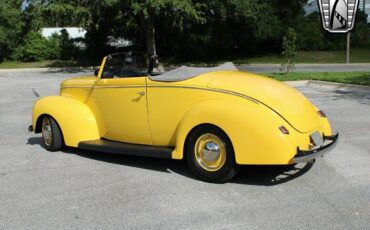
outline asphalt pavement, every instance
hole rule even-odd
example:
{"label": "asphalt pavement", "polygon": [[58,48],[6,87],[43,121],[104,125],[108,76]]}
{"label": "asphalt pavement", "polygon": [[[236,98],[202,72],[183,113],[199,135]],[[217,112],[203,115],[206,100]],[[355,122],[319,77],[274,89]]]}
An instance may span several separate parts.
{"label": "asphalt pavement", "polygon": [[58,94],[58,88],[61,81],[72,76],[91,74],[87,72],[76,72],[72,71],[0,71],[0,229],[285,229],[370,229],[370,92],[365,90],[343,89],[297,84],[293,85],[327,114],[335,129],[341,133],[339,143],[331,153],[312,164],[302,163],[292,167],[282,166],[244,166],[236,178],[226,184],[211,184],[197,180],[190,174],[185,162],[97,153],[68,148],[60,152],[51,153],[40,147],[41,136],[26,131],[31,121],[31,111],[33,102],[37,99],[37,95],[45,96]]}

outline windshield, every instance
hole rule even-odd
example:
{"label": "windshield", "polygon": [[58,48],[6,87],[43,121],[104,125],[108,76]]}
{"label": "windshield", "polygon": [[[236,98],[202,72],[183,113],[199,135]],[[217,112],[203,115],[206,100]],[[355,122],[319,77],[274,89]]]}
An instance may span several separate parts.
{"label": "windshield", "polygon": [[102,74],[102,78],[120,78],[131,77],[148,76],[148,62],[147,58],[143,55],[135,55],[130,52],[126,53],[122,53],[107,56],[107,59]]}

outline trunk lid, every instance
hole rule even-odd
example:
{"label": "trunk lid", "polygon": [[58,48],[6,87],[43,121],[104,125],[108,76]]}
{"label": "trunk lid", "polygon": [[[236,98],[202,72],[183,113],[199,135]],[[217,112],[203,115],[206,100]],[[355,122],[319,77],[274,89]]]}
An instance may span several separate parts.
{"label": "trunk lid", "polygon": [[261,102],[277,112],[289,122],[294,128],[300,132],[305,133],[315,130],[318,126],[319,122],[316,109],[306,97],[296,90],[288,85],[270,78],[265,77],[254,74],[236,71],[232,72],[228,72],[226,75],[225,72],[216,72],[210,73],[212,76],[208,84],[209,88],[225,90],[236,92],[253,98]]}

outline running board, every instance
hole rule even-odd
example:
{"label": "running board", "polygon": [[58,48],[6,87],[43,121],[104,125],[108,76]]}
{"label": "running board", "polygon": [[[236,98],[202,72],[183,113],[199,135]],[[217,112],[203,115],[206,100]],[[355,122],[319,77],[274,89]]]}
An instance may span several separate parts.
{"label": "running board", "polygon": [[113,141],[103,139],[94,140],[79,142],[78,147],[82,149],[95,151],[111,153],[128,155],[137,156],[143,156],[148,157],[163,158],[172,159],[172,152],[174,149],[170,147],[161,147],[145,145],[132,144]]}

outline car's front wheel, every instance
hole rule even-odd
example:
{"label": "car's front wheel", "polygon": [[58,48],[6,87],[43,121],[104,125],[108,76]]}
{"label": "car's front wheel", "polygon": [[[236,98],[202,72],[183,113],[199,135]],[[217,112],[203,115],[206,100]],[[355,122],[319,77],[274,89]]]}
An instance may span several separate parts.
{"label": "car's front wheel", "polygon": [[220,183],[226,182],[235,176],[238,170],[238,164],[236,166],[233,148],[231,142],[226,134],[220,129],[214,126],[210,126],[202,126],[191,132],[186,144],[186,159],[190,169],[199,179],[209,182]]}
{"label": "car's front wheel", "polygon": [[53,118],[49,116],[45,116],[42,121],[42,128],[43,144],[46,149],[50,151],[58,151],[62,149],[63,145],[63,140],[61,131],[57,123]]}

